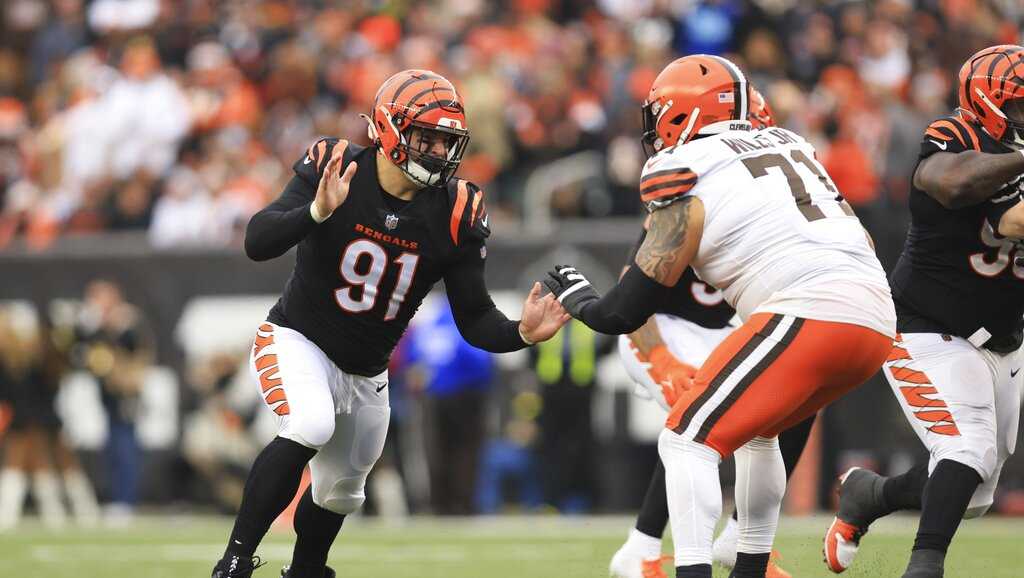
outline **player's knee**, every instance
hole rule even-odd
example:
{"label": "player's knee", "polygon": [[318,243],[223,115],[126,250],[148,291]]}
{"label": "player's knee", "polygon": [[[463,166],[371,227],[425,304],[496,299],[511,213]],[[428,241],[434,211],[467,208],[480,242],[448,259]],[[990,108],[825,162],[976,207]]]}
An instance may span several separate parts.
{"label": "player's knee", "polygon": [[281,435],[312,449],[319,450],[330,440],[334,433],[335,423],[331,414],[330,419],[326,416],[320,416],[316,418],[308,417],[301,420],[293,420]]}
{"label": "player's knee", "polygon": [[313,502],[322,508],[335,513],[345,515],[353,513],[359,509],[365,500],[365,476],[353,478],[341,479],[329,484],[317,484],[312,493]]}
{"label": "player's knee", "polygon": [[684,455],[719,464],[722,458],[719,452],[710,446],[696,442],[667,428],[662,430],[658,442],[659,455],[666,467],[678,460],[679,456]]}
{"label": "player's knee", "polygon": [[976,472],[981,479],[981,483],[987,482],[995,473],[998,461],[995,447],[983,447],[976,445],[964,443],[944,451],[938,451],[934,453],[935,462],[946,460],[957,462],[970,468]]}

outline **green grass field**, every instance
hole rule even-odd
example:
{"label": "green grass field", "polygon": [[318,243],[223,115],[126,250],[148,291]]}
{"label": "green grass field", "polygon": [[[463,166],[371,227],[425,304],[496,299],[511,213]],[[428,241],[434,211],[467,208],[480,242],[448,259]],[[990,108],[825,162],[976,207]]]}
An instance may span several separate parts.
{"label": "green grass field", "polygon": [[[332,552],[331,563],[343,578],[565,578],[607,576],[607,563],[632,523],[628,517],[504,517],[448,520],[417,518],[401,524],[364,519],[349,520]],[[165,516],[141,519],[128,529],[69,530],[57,533],[47,531],[30,521],[15,532],[0,534],[0,578],[206,578],[231,525],[228,519]],[[951,551],[946,578],[1018,578],[1024,575],[1024,520],[990,518],[965,522]],[[880,521],[866,538],[857,564],[843,578],[900,578],[908,554],[916,521],[908,517]],[[783,520],[777,545],[784,558],[783,566],[797,578],[831,576],[821,562],[821,535],[830,519],[818,517]],[[291,558],[291,533],[274,531],[262,545],[259,554],[270,563],[256,572],[255,578],[277,578],[281,566]],[[715,578],[728,576],[724,570],[717,569]]]}

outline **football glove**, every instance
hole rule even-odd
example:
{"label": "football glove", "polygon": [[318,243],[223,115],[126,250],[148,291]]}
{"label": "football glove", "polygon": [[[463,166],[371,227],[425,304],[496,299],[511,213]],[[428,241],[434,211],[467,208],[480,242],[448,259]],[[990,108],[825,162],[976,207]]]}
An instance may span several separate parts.
{"label": "football glove", "polygon": [[693,386],[693,382],[697,369],[694,367],[679,360],[669,351],[665,345],[658,345],[649,352],[647,360],[650,364],[648,371],[654,382],[661,386],[663,395],[667,404],[672,407],[682,394]]}
{"label": "football glove", "polygon": [[556,265],[554,269],[548,272],[548,279],[544,279],[544,284],[558,300],[569,314],[578,319],[585,305],[592,302],[599,300],[600,296],[592,286],[585,276],[578,272],[575,267],[563,265]]}

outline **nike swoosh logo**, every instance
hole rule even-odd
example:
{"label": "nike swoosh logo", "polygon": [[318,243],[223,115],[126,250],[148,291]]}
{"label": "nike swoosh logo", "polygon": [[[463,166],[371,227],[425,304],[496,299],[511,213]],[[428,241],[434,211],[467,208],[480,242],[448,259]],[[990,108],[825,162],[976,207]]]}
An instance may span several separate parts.
{"label": "nike swoosh logo", "polygon": [[936,141],[932,139],[928,139],[942,150],[946,150],[948,145],[948,144],[949,143]]}
{"label": "nike swoosh logo", "polygon": [[488,227],[489,218],[489,214],[487,215],[485,215],[481,221],[482,225],[486,228]]}
{"label": "nike swoosh logo", "polygon": [[1018,370],[1011,370],[1010,375],[1012,379],[1014,377],[1019,373],[1020,369],[1020,368],[1016,369]]}
{"label": "nike swoosh logo", "polygon": [[305,165],[307,165],[311,163],[311,159],[308,155],[304,158],[303,163]]}
{"label": "nike swoosh logo", "polygon": [[383,385],[376,387],[376,392],[379,393],[384,389],[387,387],[388,383],[384,383]]}

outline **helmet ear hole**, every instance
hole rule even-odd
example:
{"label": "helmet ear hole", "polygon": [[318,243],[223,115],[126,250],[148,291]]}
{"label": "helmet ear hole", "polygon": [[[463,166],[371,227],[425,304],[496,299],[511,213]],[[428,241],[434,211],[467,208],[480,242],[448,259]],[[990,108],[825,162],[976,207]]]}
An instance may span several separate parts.
{"label": "helmet ear hole", "polygon": [[672,124],[677,125],[681,125],[687,117],[687,113],[682,113],[670,120],[671,125]]}

